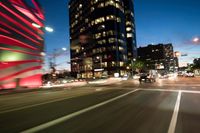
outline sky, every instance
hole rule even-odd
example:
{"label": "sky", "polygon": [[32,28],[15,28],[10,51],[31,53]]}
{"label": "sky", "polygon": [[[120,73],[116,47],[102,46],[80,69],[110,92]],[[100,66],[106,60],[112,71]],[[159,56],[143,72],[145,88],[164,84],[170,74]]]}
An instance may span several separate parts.
{"label": "sky", "polygon": [[[180,64],[192,63],[194,58],[200,57],[200,43],[195,44],[191,42],[194,37],[200,37],[200,7],[199,9],[200,1],[198,0],[134,0],[135,4],[135,17],[136,25],[137,47],[144,46],[149,44],[168,43],[172,43],[174,47],[174,51],[179,51],[183,54],[188,54],[188,56],[180,57]],[[55,49],[60,49],[64,47],[69,48],[69,25],[68,0],[39,0],[45,12],[46,20],[45,25],[54,28],[54,33],[46,33],[45,36],[46,49],[47,53],[51,53]],[[57,59],[58,63],[66,62],[70,62],[70,54],[69,53]],[[69,64],[65,63],[61,67],[69,68]]]}

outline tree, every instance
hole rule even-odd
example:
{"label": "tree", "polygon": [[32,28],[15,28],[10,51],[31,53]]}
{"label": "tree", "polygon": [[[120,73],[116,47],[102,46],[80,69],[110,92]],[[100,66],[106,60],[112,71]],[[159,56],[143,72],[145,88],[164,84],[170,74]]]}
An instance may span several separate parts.
{"label": "tree", "polygon": [[200,69],[200,65],[194,64],[192,67],[193,70]]}
{"label": "tree", "polygon": [[138,72],[139,72],[145,69],[145,62],[141,60],[135,60],[137,61],[132,61],[132,65],[131,65],[133,70],[137,71]]}

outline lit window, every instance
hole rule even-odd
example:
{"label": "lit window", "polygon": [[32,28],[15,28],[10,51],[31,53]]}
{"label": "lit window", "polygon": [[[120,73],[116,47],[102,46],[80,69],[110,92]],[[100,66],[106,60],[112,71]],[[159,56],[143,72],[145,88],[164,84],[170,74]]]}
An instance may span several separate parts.
{"label": "lit window", "polygon": [[89,21],[89,19],[85,19],[85,22],[88,23]]}
{"label": "lit window", "polygon": [[109,38],[108,42],[109,40],[109,43],[113,43],[117,40],[114,38]]}
{"label": "lit window", "polygon": [[133,29],[131,27],[127,27],[126,30],[127,31],[131,31]]}
{"label": "lit window", "polygon": [[129,38],[133,37],[132,33],[128,33],[127,36],[127,38]]}
{"label": "lit window", "polygon": [[119,22],[121,22],[121,18],[117,17],[117,22],[121,23]]}
{"label": "lit window", "polygon": [[98,8],[100,8],[104,7],[104,3],[100,3],[98,6]]}
{"label": "lit window", "polygon": [[116,62],[112,61],[112,66],[116,66]]}
{"label": "lit window", "polygon": [[94,7],[91,7],[91,12],[92,12],[96,9]]}
{"label": "lit window", "polygon": [[124,51],[124,48],[120,46],[119,47],[119,51]]}
{"label": "lit window", "polygon": [[123,67],[124,66],[124,62],[120,62],[120,67]]}
{"label": "lit window", "polygon": [[103,17],[101,17],[95,20],[95,24],[97,24],[101,23],[105,21],[105,18]]}

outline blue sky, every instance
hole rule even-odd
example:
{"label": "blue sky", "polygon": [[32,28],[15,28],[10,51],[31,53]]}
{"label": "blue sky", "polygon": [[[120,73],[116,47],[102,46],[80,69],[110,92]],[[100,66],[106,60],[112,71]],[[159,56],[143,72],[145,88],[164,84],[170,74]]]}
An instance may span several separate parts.
{"label": "blue sky", "polygon": [[[200,8],[199,10],[200,0],[135,0],[135,12],[136,24],[137,40],[138,46],[144,46],[151,43],[155,44],[160,43],[173,43],[175,51],[179,51],[183,53],[187,53],[189,55],[186,57],[181,57],[179,61],[183,63],[188,62],[192,62],[193,58],[200,57],[200,44],[193,44],[191,41],[193,37],[200,37]],[[69,32],[68,11],[67,6],[68,0],[59,0],[55,1],[51,0],[39,0],[44,9],[46,18],[46,25],[54,28],[55,32],[51,33],[46,33],[45,37],[46,47],[47,52],[50,53],[55,49],[58,49],[66,46],[69,50]],[[70,61],[69,54],[64,57],[60,57],[57,62],[63,62]],[[62,67],[66,67],[65,63]]]}

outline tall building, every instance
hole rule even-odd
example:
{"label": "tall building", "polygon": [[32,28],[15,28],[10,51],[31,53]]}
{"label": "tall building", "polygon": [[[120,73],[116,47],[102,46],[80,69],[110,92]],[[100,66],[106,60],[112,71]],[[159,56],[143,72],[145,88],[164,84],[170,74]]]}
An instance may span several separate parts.
{"label": "tall building", "polygon": [[44,47],[43,30],[42,30],[44,18],[43,12],[39,4],[36,0],[32,0],[32,4],[29,6],[30,1],[26,0],[1,0],[0,3],[0,73],[1,71],[0,78],[0,89],[13,88],[21,86],[26,87],[39,87],[42,83],[41,79],[42,57],[41,53]]}
{"label": "tall building", "polygon": [[146,66],[148,69],[152,69],[161,70],[167,72],[171,72],[176,71],[174,70],[178,68],[178,58],[176,57],[174,57],[174,52],[172,44],[159,44],[155,45],[149,45],[145,47],[139,47],[138,50],[138,58],[145,61],[146,62]]}
{"label": "tall building", "polygon": [[122,76],[127,74],[126,66],[127,66],[129,60],[136,57],[137,54],[136,45],[135,24],[134,21],[133,0],[71,0],[69,3],[70,29],[71,56],[71,69],[72,73],[75,77],[82,78],[98,78],[117,75]]}

